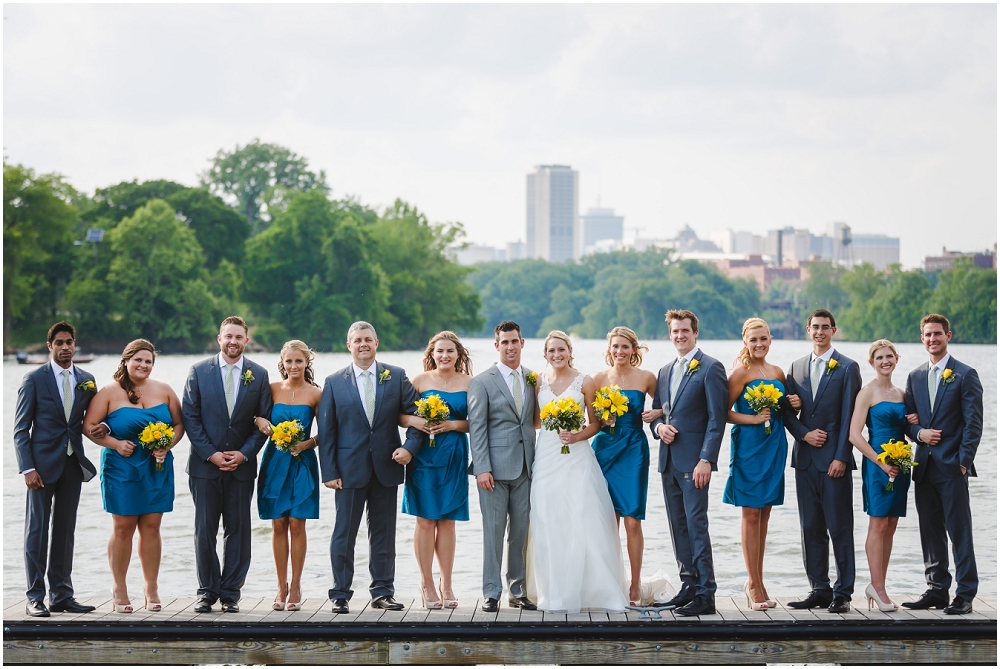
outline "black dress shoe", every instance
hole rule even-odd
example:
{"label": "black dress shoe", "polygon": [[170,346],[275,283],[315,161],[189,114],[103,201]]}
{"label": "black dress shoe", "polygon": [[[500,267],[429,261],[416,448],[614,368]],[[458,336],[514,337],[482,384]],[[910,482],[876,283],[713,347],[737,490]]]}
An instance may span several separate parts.
{"label": "black dress shoe", "polygon": [[530,602],[527,597],[521,597],[517,598],[509,598],[509,606],[513,608],[519,608],[525,610],[537,610],[536,605]]}
{"label": "black dress shoe", "polygon": [[832,595],[826,594],[813,590],[804,600],[792,602],[788,602],[787,606],[797,609],[828,608],[831,604],[832,600]]}
{"label": "black dress shoe", "polygon": [[332,612],[339,614],[345,614],[349,613],[349,605],[347,599],[340,598],[333,601],[332,606]]}
{"label": "black dress shoe", "polygon": [[221,602],[221,611],[224,613],[239,613],[239,607],[237,602],[233,600],[229,599],[222,599]]}
{"label": "black dress shoe", "polygon": [[495,598],[486,598],[481,607],[484,612],[494,613],[499,611],[499,600]]}
{"label": "black dress shoe", "polygon": [[384,596],[373,599],[371,603],[371,608],[384,610],[397,611],[402,610],[405,608],[403,604],[394,600],[392,596]]}
{"label": "black dress shoe", "polygon": [[95,611],[96,607],[88,605],[82,605],[73,598],[71,597],[60,602],[51,605],[48,609],[52,612],[86,613],[89,613]]}
{"label": "black dress shoe", "polygon": [[38,601],[28,600],[26,604],[26,614],[31,617],[50,617],[50,613],[43,601]]}
{"label": "black dress shoe", "polygon": [[716,614],[714,597],[695,597],[692,601],[685,605],[674,609],[675,614],[683,616],[695,616]]}
{"label": "black dress shoe", "polygon": [[208,613],[212,611],[212,606],[213,602],[206,598],[203,597],[198,600],[192,610],[196,613]]}
{"label": "black dress shoe", "polygon": [[916,610],[935,608],[941,609],[948,606],[947,592],[941,590],[929,589],[917,600],[912,602],[904,602],[901,606]]}
{"label": "black dress shoe", "polygon": [[683,589],[671,599],[662,603],[654,602],[651,607],[670,610],[685,606],[689,604],[695,600],[695,594],[689,589]]}
{"label": "black dress shoe", "polygon": [[831,613],[848,613],[851,607],[850,600],[843,597],[835,597],[828,607],[828,611]]}
{"label": "black dress shoe", "polygon": [[972,602],[957,596],[953,600],[950,605],[944,608],[944,614],[958,615],[967,614],[972,612]]}

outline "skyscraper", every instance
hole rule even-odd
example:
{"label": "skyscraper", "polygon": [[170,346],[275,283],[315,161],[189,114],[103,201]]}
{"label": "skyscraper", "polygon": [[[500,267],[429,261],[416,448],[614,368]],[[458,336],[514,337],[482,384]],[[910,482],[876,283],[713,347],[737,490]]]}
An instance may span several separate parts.
{"label": "skyscraper", "polygon": [[580,216],[583,238],[582,245],[584,254],[592,252],[596,243],[601,240],[613,240],[619,243],[623,240],[623,225],[624,217],[615,215],[614,208],[603,208],[593,207],[588,209],[587,213]]}
{"label": "skyscraper", "polygon": [[579,174],[570,167],[562,165],[540,165],[527,175],[526,204],[527,241],[526,255],[530,258],[537,258],[558,262],[579,258],[582,251],[582,236],[578,215]]}

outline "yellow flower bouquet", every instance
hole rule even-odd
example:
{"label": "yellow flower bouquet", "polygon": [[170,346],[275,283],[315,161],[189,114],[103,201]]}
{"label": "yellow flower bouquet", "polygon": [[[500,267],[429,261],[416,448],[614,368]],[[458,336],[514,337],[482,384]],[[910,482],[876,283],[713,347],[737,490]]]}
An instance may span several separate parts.
{"label": "yellow flower bouquet", "polygon": [[[450,415],[450,409],[446,402],[439,395],[435,393],[422,398],[415,402],[417,409],[416,415],[425,419],[428,425],[437,425],[449,419]],[[435,435],[431,434],[429,441],[429,447],[435,447]]]}
{"label": "yellow flower bouquet", "polygon": [[[909,444],[901,440],[890,439],[887,443],[881,445],[882,452],[876,458],[876,460],[889,466],[895,466],[899,468],[902,473],[908,473],[912,467],[918,464],[912,461],[912,450]],[[893,491],[895,477],[890,476],[885,490],[889,491]]]}
{"label": "yellow flower bouquet", "polygon": [[[584,420],[584,409],[578,402],[570,397],[550,401],[540,409],[540,415],[542,426],[546,430],[559,432],[564,431],[576,432],[582,427]],[[563,444],[561,451],[562,455],[570,453],[569,445]]]}
{"label": "yellow flower bouquet", "polygon": [[[628,404],[628,397],[622,392],[620,387],[616,385],[612,385],[603,387],[597,391],[594,402],[592,404],[597,413],[598,417],[602,420],[608,420],[612,415],[616,417],[623,415],[627,412]],[[614,434],[615,427],[612,423],[609,430],[610,434]]]}
{"label": "yellow flower bouquet", "polygon": [[[784,395],[775,385],[763,383],[753,387],[748,387],[743,396],[747,401],[751,409],[757,413],[761,413],[765,408],[773,410],[777,409],[779,400]],[[771,423],[769,419],[765,423],[765,434],[771,434]]]}
{"label": "yellow flower bouquet", "polygon": [[[305,429],[299,420],[282,421],[276,425],[271,426],[272,430],[271,441],[277,450],[284,452],[290,452],[298,443],[302,441],[305,435]],[[294,455],[296,460],[301,461],[300,455]]]}
{"label": "yellow flower bouquet", "polygon": [[[150,422],[143,430],[139,436],[140,445],[147,450],[168,449],[172,448],[173,444],[174,431],[171,425],[161,422]],[[164,471],[164,465],[160,462],[156,462],[155,470],[160,471]]]}

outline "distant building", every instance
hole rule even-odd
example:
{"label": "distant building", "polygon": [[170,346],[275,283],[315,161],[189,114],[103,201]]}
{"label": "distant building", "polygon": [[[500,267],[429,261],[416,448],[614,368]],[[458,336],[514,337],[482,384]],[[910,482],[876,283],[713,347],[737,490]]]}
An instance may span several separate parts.
{"label": "distant building", "polygon": [[755,244],[755,239],[762,239],[747,231],[733,231],[731,228],[724,231],[717,231],[709,234],[708,239],[721,249],[722,253],[730,253],[743,255],[762,254],[765,252],[762,244]]}
{"label": "distant building", "polygon": [[801,269],[797,267],[777,267],[770,265],[759,255],[752,255],[741,260],[727,259],[714,262],[721,272],[731,279],[750,279],[756,282],[762,294],[765,294],[768,288],[774,280],[779,279],[789,283],[799,283],[802,279]]}
{"label": "distant building", "polygon": [[519,239],[517,242],[509,242],[506,246],[506,260],[509,262],[526,258],[525,249],[525,243]]}
{"label": "distant building", "polygon": [[924,270],[928,272],[935,271],[942,271],[950,269],[954,266],[955,261],[960,258],[972,258],[973,266],[985,269],[996,269],[996,244],[993,250],[988,249],[981,253],[977,252],[965,253],[967,252],[950,251],[943,247],[941,256],[927,256],[924,260]]}
{"label": "distant building", "polygon": [[[624,217],[615,215],[614,208],[588,208],[587,213],[580,216],[582,232],[582,251],[584,255],[597,252],[596,245],[602,241],[609,240],[620,244],[623,238]],[[606,247],[607,243],[601,246]]]}
{"label": "distant building", "polygon": [[558,262],[579,258],[582,252],[582,237],[578,215],[579,176],[577,171],[566,165],[541,165],[526,176],[526,224],[527,231],[526,256]]}
{"label": "distant building", "polygon": [[882,234],[852,234],[851,244],[853,264],[869,263],[874,266],[876,270],[883,271],[891,265],[900,263],[899,238],[892,238]]}
{"label": "distant building", "polygon": [[483,262],[502,262],[507,261],[507,254],[506,250],[484,245],[470,245],[463,248],[458,248],[452,249],[452,255],[455,261],[460,265],[471,265]]}
{"label": "distant building", "polygon": [[699,239],[695,231],[689,225],[685,225],[683,229],[677,234],[673,241],[673,248],[679,252],[691,252],[718,253],[724,250],[712,241]]}

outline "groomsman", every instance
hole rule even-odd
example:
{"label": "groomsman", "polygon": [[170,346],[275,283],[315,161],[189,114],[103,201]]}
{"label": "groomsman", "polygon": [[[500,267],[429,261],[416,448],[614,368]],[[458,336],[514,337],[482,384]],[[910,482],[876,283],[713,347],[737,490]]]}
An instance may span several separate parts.
{"label": "groomsman", "polygon": [[[27,579],[27,616],[48,618],[51,612],[88,613],[96,608],[75,601],[71,577],[76,520],[82,482],[91,480],[96,474],[96,468],[85,456],[82,438],[83,417],[96,390],[93,376],[72,363],[75,350],[75,328],[66,322],[57,322],[47,332],[47,346],[51,354],[48,362],[25,376],[17,396],[13,437],[19,473],[23,475],[27,487],[24,554]],[[44,604],[46,571],[49,585],[49,609]],[[51,547],[48,542],[51,524]]]}
{"label": "groomsman", "polygon": [[330,547],[334,584],[328,594],[334,613],[348,613],[354,574],[355,546],[363,513],[367,510],[369,543],[369,569],[372,580],[369,588],[372,609],[402,610],[405,606],[394,599],[395,535],[398,487],[404,480],[404,467],[421,446],[418,431],[412,430],[405,445],[400,444],[399,414],[413,414],[419,397],[402,368],[376,362],[378,340],[374,325],[360,320],[351,325],[347,334],[347,345],[352,357],[352,364],[326,377],[318,414],[319,458],[324,486],[335,490],[336,516]]}
{"label": "groomsman", "polygon": [[[788,399],[799,414],[787,417],[786,426],[795,439],[792,460],[795,475],[804,564],[812,592],[803,600],[788,603],[791,608],[827,608],[832,613],[849,612],[855,581],[855,558],[853,528],[853,484],[851,470],[856,469],[849,432],[856,397],[862,385],[859,364],[832,348],[832,340],[837,330],[833,314],[824,309],[817,309],[807,319],[807,330],[814,346],[811,354],[793,362],[786,376]],[[831,589],[829,574],[829,554],[832,540],[838,578]]]}
{"label": "groomsman", "polygon": [[[964,614],[972,612],[972,601],[978,590],[978,575],[973,544],[972,520],[969,493],[969,476],[976,476],[974,460],[982,436],[983,416],[983,390],[977,371],[951,356],[947,348],[952,336],[949,319],[938,314],[929,314],[920,321],[921,337],[930,360],[911,372],[907,380],[905,402],[911,424],[907,426],[907,433],[915,442],[913,477],[915,484],[915,498],[928,590],[916,601],[902,604],[911,609],[943,608],[946,614]],[[947,542],[951,537],[955,566],[956,594],[949,606],[948,594],[952,579],[948,569]]]}
{"label": "groomsman", "polygon": [[677,563],[680,569],[681,590],[663,606],[680,615],[693,616],[715,613],[715,581],[711,541],[708,526],[709,481],[717,463],[727,418],[728,389],[725,369],[721,362],[703,353],[698,346],[698,317],[689,310],[670,310],[666,315],[671,340],[677,352],[677,359],[660,369],[652,406],[653,410],[662,409],[664,416],[652,422],[650,430],[660,442],[658,464]]}
{"label": "groomsman", "polygon": [[[239,613],[240,593],[250,566],[251,554],[250,506],[257,469],[257,454],[267,438],[255,426],[255,416],[271,417],[272,401],[267,370],[242,356],[250,340],[246,323],[239,316],[229,316],[221,323],[218,337],[221,353],[192,366],[184,388],[182,406],[185,430],[191,445],[187,470],[195,511],[195,541],[199,599],[194,608],[195,613],[208,613],[215,602],[221,600],[222,612]],[[216,545],[220,518],[224,529],[224,560],[220,570]]]}

